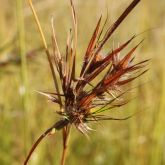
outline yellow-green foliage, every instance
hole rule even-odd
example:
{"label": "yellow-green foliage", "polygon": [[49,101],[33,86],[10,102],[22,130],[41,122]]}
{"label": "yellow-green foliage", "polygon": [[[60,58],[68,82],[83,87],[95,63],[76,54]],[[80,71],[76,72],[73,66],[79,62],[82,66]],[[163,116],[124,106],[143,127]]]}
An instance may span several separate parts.
{"label": "yellow-green foliage", "polygon": [[[136,53],[138,59],[151,59],[149,66],[150,70],[138,80],[133,83],[132,87],[142,84],[130,94],[133,99],[129,104],[117,110],[113,110],[109,113],[114,117],[123,117],[138,111],[142,111],[134,117],[126,121],[110,121],[92,126],[98,131],[90,133],[90,140],[87,139],[73,128],[70,140],[67,161],[67,165],[87,164],[88,165],[154,165],[165,164],[165,133],[164,129],[165,121],[165,63],[164,65],[165,57],[165,0],[156,1],[142,0],[135,9],[121,25],[107,45],[111,47],[127,40],[133,35],[148,30],[137,38],[131,45],[137,44],[142,38],[146,38],[141,47],[139,47]],[[12,62],[8,65],[0,66],[0,164],[5,165],[16,165],[22,163],[28,150],[40,134],[48,127],[57,120],[57,116],[54,112],[58,107],[52,103],[48,103],[45,98],[36,93],[35,90],[53,91],[53,84],[47,60],[43,50],[35,53],[35,58],[27,60],[27,66],[24,57],[25,53],[41,47],[42,43],[35,23],[27,3],[23,1],[23,8],[21,8],[21,0],[14,1],[6,0],[1,0],[0,21],[0,61],[10,57],[19,57],[24,62],[21,64]],[[132,0],[124,0],[120,1],[112,0],[75,0],[75,4],[78,15],[78,66],[82,65],[82,58],[90,38],[95,25],[101,13],[105,17],[108,9],[109,25],[116,19],[130,2]],[[47,39],[48,43],[51,43],[51,25],[50,27],[51,14],[55,19],[55,26],[58,40],[61,50],[65,50],[66,37],[71,24],[71,15],[69,5],[69,1],[63,0],[36,0],[34,3]],[[59,164],[62,139],[60,133],[55,136],[48,137],[36,150],[30,162],[32,165],[40,165]]]}

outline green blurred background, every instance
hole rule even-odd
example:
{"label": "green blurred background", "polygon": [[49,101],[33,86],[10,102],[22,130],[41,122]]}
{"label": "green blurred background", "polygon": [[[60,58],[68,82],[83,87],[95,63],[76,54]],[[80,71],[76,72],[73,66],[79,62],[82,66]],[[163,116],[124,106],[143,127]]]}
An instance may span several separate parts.
{"label": "green blurred background", "polygon": [[[112,47],[113,43],[115,46],[129,39],[132,35],[140,33],[148,29],[151,29],[136,38],[130,46],[136,45],[142,38],[146,39],[136,52],[137,60],[151,59],[148,67],[150,70],[132,84],[133,87],[138,86],[130,95],[134,99],[124,107],[110,111],[110,115],[114,117],[124,117],[138,111],[142,111],[141,113],[126,121],[109,121],[91,125],[96,131],[91,132],[89,140],[74,128],[72,128],[66,165],[149,165],[161,165],[165,164],[165,82],[165,63],[165,0],[142,0],[140,3],[119,27],[110,40],[104,50]],[[54,112],[59,106],[48,102],[44,97],[37,94],[36,90],[53,91],[54,89],[49,67],[39,34],[31,12],[26,1],[16,0],[1,0],[0,21],[0,165],[13,165],[22,164],[28,151],[33,143],[42,132],[59,118]],[[78,75],[82,62],[82,58],[90,38],[100,14],[105,18],[108,10],[109,19],[108,24],[111,25],[132,0],[123,0],[119,1],[113,0],[74,0],[78,17],[78,51],[77,73]],[[69,0],[35,0],[34,4],[42,25],[48,44],[51,44],[51,29],[50,22],[52,14],[55,19],[55,25],[57,36],[61,51],[64,53],[65,45],[68,31],[72,24]],[[29,164],[36,165],[46,165],[59,164],[62,150],[62,137],[60,132],[53,136],[49,137],[42,142],[35,152]]]}

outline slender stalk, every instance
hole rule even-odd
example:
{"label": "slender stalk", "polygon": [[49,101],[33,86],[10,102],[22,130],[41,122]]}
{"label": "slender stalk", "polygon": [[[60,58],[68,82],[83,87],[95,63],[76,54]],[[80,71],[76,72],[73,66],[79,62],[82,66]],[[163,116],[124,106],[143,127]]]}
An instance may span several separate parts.
{"label": "slender stalk", "polygon": [[24,137],[25,152],[26,154],[27,143],[26,145],[27,139],[26,141],[27,137],[26,133],[27,131],[27,124],[26,126],[27,120],[27,115],[26,115],[28,108],[28,102],[27,85],[27,63],[26,59],[25,44],[25,37],[24,24],[23,11],[23,7],[22,0],[18,0],[16,1],[16,5],[17,23],[18,33],[19,49],[19,53],[21,57],[21,70],[20,68],[21,74],[21,87],[22,93],[21,91],[22,101],[22,105],[24,112],[24,122],[23,127]]}
{"label": "slender stalk", "polygon": [[[161,85],[162,85],[160,97],[159,111],[155,112],[157,113],[155,125],[154,125],[152,137],[155,142],[156,143],[152,146],[151,155],[151,165],[160,164],[162,163],[163,157],[163,153],[162,148],[163,148],[162,144],[164,143],[165,135],[162,134],[162,133],[164,130],[164,125],[161,123],[165,123],[164,113],[165,105],[164,99],[165,97],[165,86],[164,88],[165,80],[165,76],[163,73],[162,75],[162,81]],[[163,67],[163,71],[165,68],[165,67]]]}
{"label": "slender stalk", "polygon": [[65,165],[66,158],[67,154],[68,144],[70,133],[70,131],[71,127],[69,126],[67,126],[63,128],[63,148],[61,161],[61,165]]}
{"label": "slender stalk", "polygon": [[40,24],[39,20],[33,5],[32,0],[28,0],[29,4],[30,7],[33,13],[35,20],[36,23],[42,39],[44,47],[45,47],[45,51],[49,62],[49,64],[53,78],[54,82],[54,85],[57,92],[58,90],[58,84],[55,72],[51,59],[50,52],[49,52],[45,37]]}
{"label": "slender stalk", "polygon": [[52,132],[52,133],[56,133],[55,132],[54,124],[53,126],[46,130],[37,140],[33,145],[27,157],[26,158],[25,163],[24,161],[24,165],[26,165],[31,157],[33,153],[36,148],[45,137]]}
{"label": "slender stalk", "polygon": [[42,40],[45,48],[46,50],[48,48],[45,37],[44,36],[40,23],[37,15],[33,5],[32,0],[28,0],[29,4],[34,16],[35,20],[37,24],[38,29],[41,35]]}
{"label": "slender stalk", "polygon": [[52,135],[52,134],[56,133],[57,130],[60,130],[67,126],[69,123],[69,121],[64,119],[62,119],[60,120],[54,124],[41,135],[33,145],[30,150],[29,153],[24,162],[24,165],[26,165],[31,157],[33,153],[42,140],[48,135]]}

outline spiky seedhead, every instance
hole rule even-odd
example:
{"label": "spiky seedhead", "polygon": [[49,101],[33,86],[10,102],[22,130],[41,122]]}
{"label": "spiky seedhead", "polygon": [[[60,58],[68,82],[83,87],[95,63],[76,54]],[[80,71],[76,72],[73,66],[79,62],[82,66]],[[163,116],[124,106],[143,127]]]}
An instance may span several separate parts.
{"label": "spiky seedhead", "polygon": [[[80,73],[78,77],[75,75],[76,71],[76,58],[77,36],[77,19],[75,9],[72,0],[71,1],[71,6],[73,21],[73,30],[70,31],[67,41],[66,48],[66,52],[65,57],[61,55],[57,42],[52,18],[52,30],[53,34],[52,38],[53,52],[53,61],[48,58],[49,60],[56,88],[56,92],[51,93],[47,92],[39,92],[48,97],[48,99],[55,103],[59,105],[60,109],[56,112],[63,117],[47,131],[43,135],[39,141],[49,133],[50,133],[52,129],[59,130],[69,125],[74,125],[81,133],[86,134],[91,129],[88,125],[89,122],[103,120],[124,120],[130,117],[128,117],[121,119],[114,118],[100,114],[101,113],[108,110],[112,108],[121,106],[127,103],[127,101],[123,100],[123,95],[128,92],[122,87],[132,81],[146,72],[143,68],[144,68],[148,60],[142,61],[138,63],[133,63],[135,58],[133,54],[141,42],[129,51],[126,55],[120,56],[122,52],[130,43],[136,36],[134,36],[130,39],[113,50],[108,51],[106,55],[102,55],[102,51],[106,43],[110,38],[113,33],[118,27],[121,23],[132,10],[136,6],[140,0],[135,0],[130,4],[113,25],[106,30],[104,30],[106,22],[101,26],[102,17],[100,17],[96,26],[93,34],[87,48],[86,52],[84,56],[83,63]],[[54,65],[58,74],[60,80],[60,84],[57,83],[57,76],[54,71],[52,65]],[[92,83],[93,80],[98,77],[98,75],[100,79],[94,86]],[[51,55],[50,54],[47,48],[45,46],[47,55]],[[32,152],[36,146],[30,151]],[[45,45],[45,39],[44,42]]]}
{"label": "spiky seedhead", "polygon": [[[76,56],[77,34],[77,21],[75,9],[73,4],[71,0],[71,5],[73,20],[73,34],[72,30],[68,37],[67,42],[66,49],[66,53],[64,57],[62,57],[58,47],[55,35],[54,27],[52,23],[53,35],[53,44],[54,50],[53,54],[54,56],[55,66],[60,78],[62,93],[44,93],[54,102],[58,104],[62,107],[62,111],[58,111],[58,115],[59,114],[63,116],[65,122],[68,121],[68,124],[74,124],[78,130],[79,130],[83,133],[87,133],[87,131],[91,129],[87,125],[89,121],[106,120],[111,118],[104,116],[100,116],[99,112],[103,112],[105,109],[107,110],[111,107],[123,105],[120,100],[120,103],[116,104],[116,101],[126,92],[122,90],[122,86],[132,81],[141,75],[146,72],[146,70],[141,72],[140,71],[145,65],[147,60],[133,65],[134,56],[132,55],[141,42],[136,46],[129,51],[125,56],[119,57],[123,49],[127,47],[128,45],[136,36],[134,36],[126,42],[115,49],[110,51],[106,54],[102,56],[102,50],[104,46],[113,33],[130,12],[136,5],[140,1],[138,0],[132,2],[112,26],[106,30],[104,35],[102,35],[105,25],[101,26],[102,17],[100,17],[97,24],[88,46],[84,57],[81,71],[79,77],[75,77],[76,67]],[[96,85],[92,85],[92,81],[97,77],[104,72],[107,71]],[[86,86],[90,86],[90,90],[86,90]]]}

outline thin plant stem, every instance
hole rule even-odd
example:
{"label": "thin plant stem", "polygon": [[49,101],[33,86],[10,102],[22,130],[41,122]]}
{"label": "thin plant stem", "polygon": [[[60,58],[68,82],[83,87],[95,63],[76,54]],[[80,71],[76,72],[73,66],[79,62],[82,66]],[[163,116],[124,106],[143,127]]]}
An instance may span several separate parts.
{"label": "thin plant stem", "polygon": [[65,165],[66,158],[67,154],[68,144],[69,140],[70,132],[71,127],[69,125],[63,128],[63,148],[61,161],[61,165]]}
{"label": "thin plant stem", "polygon": [[[157,113],[155,125],[153,129],[153,133],[152,136],[154,141],[157,141],[157,143],[156,143],[152,146],[151,155],[151,165],[157,164],[161,164],[163,158],[162,157],[162,152],[160,148],[161,148],[163,143],[164,143],[164,136],[163,138],[162,133],[164,130],[164,125],[163,126],[162,122],[164,123],[165,121],[164,114],[165,104],[164,100],[165,96],[165,86],[164,88],[165,80],[165,76],[163,73],[162,75],[162,84],[161,82],[162,88],[161,95],[160,99],[159,110]],[[165,67],[163,67],[163,71],[165,68]]]}
{"label": "thin plant stem", "polygon": [[17,0],[16,3],[17,24],[18,32],[19,49],[19,53],[21,57],[21,69],[20,67],[21,75],[21,91],[22,101],[22,105],[24,112],[24,122],[23,126],[24,138],[25,152],[26,154],[27,144],[27,134],[26,136],[27,128],[27,124],[26,126],[27,120],[27,113],[26,115],[28,108],[28,102],[27,85],[27,63],[26,59],[25,44],[25,35],[24,26],[23,9],[22,11],[23,7],[22,0]]}
{"label": "thin plant stem", "polygon": [[30,150],[27,157],[26,158],[24,162],[24,165],[26,165],[31,157],[33,153],[42,140],[48,135],[52,135],[56,133],[57,130],[60,130],[67,126],[69,124],[68,120],[61,120],[55,123],[41,135],[40,136],[37,140],[33,145]]}
{"label": "thin plant stem", "polygon": [[37,140],[33,145],[27,157],[26,158],[26,159],[24,163],[24,165],[26,165],[31,157],[33,153],[36,148],[40,143],[48,134],[52,132],[55,133],[55,130],[54,125],[52,126],[48,129],[41,135],[40,136]]}
{"label": "thin plant stem", "polygon": [[42,39],[45,49],[49,49],[48,48],[45,37],[44,36],[40,23],[37,15],[33,5],[32,0],[28,0],[29,4],[34,16],[35,20],[37,24],[38,29],[41,35]]}
{"label": "thin plant stem", "polygon": [[28,0],[29,4],[30,7],[33,13],[33,15],[35,19],[35,21],[37,25],[39,31],[43,42],[44,48],[45,46],[45,50],[49,63],[49,64],[51,71],[54,82],[54,85],[57,92],[58,92],[58,84],[55,72],[51,59],[50,52],[49,52],[45,37],[40,24],[39,20],[33,5],[32,0]]}

